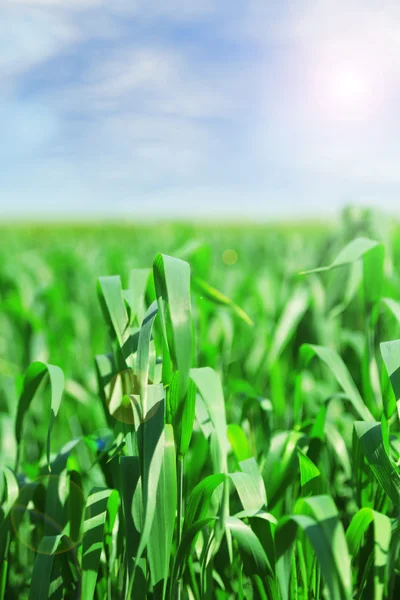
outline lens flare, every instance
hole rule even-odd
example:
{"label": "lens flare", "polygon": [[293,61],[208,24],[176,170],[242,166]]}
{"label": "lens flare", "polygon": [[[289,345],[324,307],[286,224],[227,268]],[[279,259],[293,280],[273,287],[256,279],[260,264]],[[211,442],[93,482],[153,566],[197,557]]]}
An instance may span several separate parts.
{"label": "lens flare", "polygon": [[238,255],[236,251],[233,249],[227,249],[223,252],[222,257],[222,261],[227,265],[232,265],[236,263],[238,259]]}

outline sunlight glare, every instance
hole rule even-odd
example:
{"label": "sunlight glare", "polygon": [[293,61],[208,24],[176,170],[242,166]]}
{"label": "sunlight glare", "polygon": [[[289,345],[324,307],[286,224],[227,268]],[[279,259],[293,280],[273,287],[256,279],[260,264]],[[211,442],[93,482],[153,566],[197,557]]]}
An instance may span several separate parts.
{"label": "sunlight glare", "polygon": [[368,100],[370,91],[367,75],[356,69],[346,68],[341,68],[332,74],[331,83],[331,93],[332,99],[338,108],[349,109],[361,108]]}
{"label": "sunlight glare", "polygon": [[320,58],[319,64],[314,73],[314,93],[320,114],[333,121],[365,121],[377,113],[383,102],[383,87],[379,72],[373,62],[357,59],[333,57],[328,55]]}

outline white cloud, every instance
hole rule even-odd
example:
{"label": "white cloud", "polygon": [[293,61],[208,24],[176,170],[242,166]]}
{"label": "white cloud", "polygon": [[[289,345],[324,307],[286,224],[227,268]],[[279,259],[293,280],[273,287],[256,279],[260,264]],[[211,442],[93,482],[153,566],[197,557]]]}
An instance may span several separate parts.
{"label": "white cloud", "polygon": [[[399,183],[400,142],[394,98],[400,87],[400,15],[394,4],[366,1],[303,0],[293,3],[252,0],[232,4],[224,0],[169,1],[153,0],[4,0],[0,9],[0,84],[4,90],[0,107],[7,126],[2,132],[3,147],[9,149],[10,172],[1,175],[1,187],[12,200],[29,193],[35,199],[56,197],[75,211],[87,206],[128,212],[131,204],[155,210],[167,204],[177,211],[222,214],[226,209],[238,216],[257,211],[268,213],[292,210],[297,201],[317,210],[324,186],[330,189],[323,197],[332,201],[348,189],[361,193],[363,186],[395,185]],[[370,78],[378,71],[377,86],[390,88],[381,107],[357,122],[327,114],[312,96],[311,82],[317,70],[327,73],[339,55],[364,67]],[[33,74],[29,98],[20,93]],[[70,59],[63,77],[64,55]],[[190,23],[191,39],[185,27]]]}
{"label": "white cloud", "polygon": [[183,118],[229,118],[235,110],[238,98],[237,85],[229,69],[222,78],[219,70],[211,67],[207,70],[200,71],[195,61],[185,57],[182,53],[167,46],[149,46],[145,44],[113,50],[102,61],[95,56],[88,64],[81,76],[81,82],[57,88],[52,96],[54,101],[62,110],[70,112],[119,111],[129,109],[156,115],[174,115]]}
{"label": "white cloud", "polygon": [[0,88],[11,90],[23,81],[22,77],[28,73],[36,70],[47,61],[61,57],[64,53],[78,48],[80,43],[87,43],[92,40],[101,39],[105,40],[117,38],[121,31],[107,13],[97,14],[95,18],[90,13],[86,13],[82,16],[59,10],[57,6],[52,8],[31,6],[21,7],[6,4],[0,6]]}
{"label": "white cloud", "polygon": [[8,78],[15,79],[26,71],[53,56],[66,46],[76,40],[76,30],[69,22],[47,13],[27,11],[22,17],[14,11],[5,11],[2,15],[0,10],[1,17],[0,40],[0,76],[1,80]]}
{"label": "white cloud", "polygon": [[121,51],[114,52],[102,61],[89,65],[84,76],[84,80],[91,89],[94,94],[103,97],[117,97],[137,89],[159,89],[168,85],[182,67],[182,60],[176,52],[169,51],[167,48],[147,47],[141,44],[140,47],[126,48]]}

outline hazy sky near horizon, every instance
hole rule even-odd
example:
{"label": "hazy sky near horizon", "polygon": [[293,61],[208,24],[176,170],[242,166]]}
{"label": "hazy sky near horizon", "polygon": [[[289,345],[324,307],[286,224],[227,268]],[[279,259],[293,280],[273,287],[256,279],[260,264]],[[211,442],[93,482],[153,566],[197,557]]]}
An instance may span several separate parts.
{"label": "hazy sky near horizon", "polygon": [[394,0],[114,0],[0,0],[0,213],[4,216],[38,217],[143,216],[255,218],[323,215],[333,213],[346,203],[373,205],[400,213],[400,4]]}

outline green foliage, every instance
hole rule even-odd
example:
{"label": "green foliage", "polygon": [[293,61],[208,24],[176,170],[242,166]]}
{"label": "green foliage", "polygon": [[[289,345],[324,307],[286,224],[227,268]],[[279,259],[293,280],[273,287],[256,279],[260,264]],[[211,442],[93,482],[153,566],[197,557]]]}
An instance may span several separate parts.
{"label": "green foliage", "polygon": [[[248,598],[274,600],[397,600],[400,588],[400,309],[399,234],[380,236],[371,222],[354,224],[348,214],[340,231],[264,228],[210,228],[163,225],[157,229],[112,228],[101,231],[80,229],[4,232],[0,255],[0,599],[187,600]],[[227,265],[222,256],[230,247],[238,261]]]}

